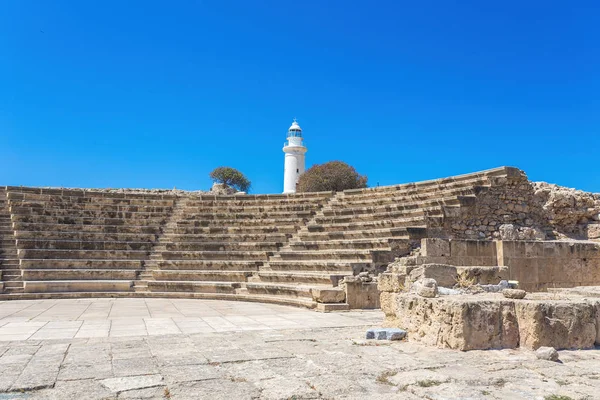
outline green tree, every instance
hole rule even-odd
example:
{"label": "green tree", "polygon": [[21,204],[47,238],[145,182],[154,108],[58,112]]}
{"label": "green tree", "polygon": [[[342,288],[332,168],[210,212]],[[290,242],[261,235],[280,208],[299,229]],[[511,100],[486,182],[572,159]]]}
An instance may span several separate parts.
{"label": "green tree", "polygon": [[229,167],[218,167],[213,170],[209,175],[213,182],[224,184],[228,186],[236,189],[239,191],[248,192],[251,186],[251,182],[239,171],[233,168]]}
{"label": "green tree", "polygon": [[367,176],[361,176],[352,166],[340,161],[331,161],[324,164],[320,164],[314,165],[301,175],[298,182],[297,187],[297,192],[339,191],[348,189],[367,188]]}

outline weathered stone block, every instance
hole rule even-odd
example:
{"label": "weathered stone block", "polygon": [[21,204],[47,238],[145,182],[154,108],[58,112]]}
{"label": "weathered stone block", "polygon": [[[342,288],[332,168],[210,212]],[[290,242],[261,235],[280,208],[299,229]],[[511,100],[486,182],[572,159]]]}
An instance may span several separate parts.
{"label": "weathered stone block", "polygon": [[456,283],[457,273],[457,269],[455,266],[443,264],[425,264],[421,266],[413,269],[409,273],[408,279],[412,282],[426,278],[435,279],[438,286],[447,287],[453,287]]}
{"label": "weathered stone block", "polygon": [[471,281],[475,284],[497,284],[500,280],[509,280],[509,271],[508,267],[502,266],[471,266],[467,267],[456,267],[457,273],[463,280]]}
{"label": "weathered stone block", "polygon": [[450,243],[448,240],[435,238],[426,238],[421,240],[421,251],[424,256],[435,257],[448,257],[451,255],[450,250]]}
{"label": "weathered stone block", "polygon": [[[455,296],[430,299],[411,294],[399,294],[393,293],[390,299],[382,299],[382,307],[386,302],[386,326],[393,326],[406,329],[411,340],[438,347],[465,350],[501,348],[516,348],[519,343],[519,332],[513,302],[505,299],[491,300],[480,299],[475,296]],[[394,312],[392,316],[387,315]]]}
{"label": "weathered stone block", "polygon": [[502,292],[503,296],[507,298],[514,299],[522,299],[526,297],[527,292],[523,290],[519,289],[504,289]]}
{"label": "weathered stone block", "polygon": [[514,303],[518,321],[520,342],[521,347],[536,349],[542,346],[547,346],[559,349],[583,349],[593,347],[597,336],[597,323],[596,308],[591,304],[583,301],[551,300],[538,301],[526,300]]}
{"label": "weathered stone block", "polygon": [[391,273],[384,273],[379,275],[378,286],[378,291],[393,292],[400,292],[404,290],[406,276],[405,274]]}
{"label": "weathered stone block", "polygon": [[311,292],[313,300],[320,303],[341,303],[345,301],[346,295],[344,291],[339,289],[324,289],[312,288]]}
{"label": "weathered stone block", "polygon": [[361,279],[349,280],[346,277],[345,282],[345,289],[346,293],[345,300],[351,309],[375,309],[380,307],[380,299],[378,285],[376,282],[363,282]]}

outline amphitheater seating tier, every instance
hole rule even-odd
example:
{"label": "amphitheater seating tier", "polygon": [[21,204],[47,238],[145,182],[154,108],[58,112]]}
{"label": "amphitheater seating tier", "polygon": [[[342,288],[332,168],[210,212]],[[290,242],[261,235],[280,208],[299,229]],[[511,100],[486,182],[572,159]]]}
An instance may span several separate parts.
{"label": "amphitheater seating tier", "polygon": [[507,168],[493,170],[446,179],[411,184],[346,191],[289,195],[241,195],[223,196],[178,192],[95,191],[91,190],[6,187],[0,191],[0,236],[1,298],[108,296],[145,296],[231,299],[292,304],[324,310],[347,309],[346,303],[326,303],[318,293],[340,294],[339,283],[344,277],[368,270],[377,270],[399,256],[409,252],[417,239],[426,236],[429,228],[442,226],[446,208],[461,207],[464,201],[489,186],[491,178],[505,176]]}

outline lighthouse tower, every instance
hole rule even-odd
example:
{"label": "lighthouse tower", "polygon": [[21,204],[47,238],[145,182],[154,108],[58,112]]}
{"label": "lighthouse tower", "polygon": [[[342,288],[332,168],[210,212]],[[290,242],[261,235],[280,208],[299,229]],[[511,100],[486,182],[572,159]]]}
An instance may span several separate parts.
{"label": "lighthouse tower", "polygon": [[307,149],[303,144],[302,130],[296,121],[296,118],[288,130],[287,137],[287,141],[284,145],[283,150],[285,154],[284,187],[284,194],[296,193],[296,185],[300,176],[305,170],[305,154]]}

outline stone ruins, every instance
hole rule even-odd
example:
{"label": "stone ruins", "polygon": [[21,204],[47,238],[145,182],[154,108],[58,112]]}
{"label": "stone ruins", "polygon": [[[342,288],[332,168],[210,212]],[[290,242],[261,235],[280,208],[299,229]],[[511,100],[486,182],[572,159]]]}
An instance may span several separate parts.
{"label": "stone ruins", "polygon": [[600,290],[593,287],[600,285],[600,195],[529,181],[523,172],[510,166],[460,176],[401,185],[344,191],[281,195],[212,194],[174,190],[96,190],[14,187],[0,188],[0,300],[96,297],[162,297],[240,300],[301,306],[326,311],[381,307],[386,316],[385,326],[408,330],[408,340],[460,350],[523,347],[587,348],[600,343]]}

